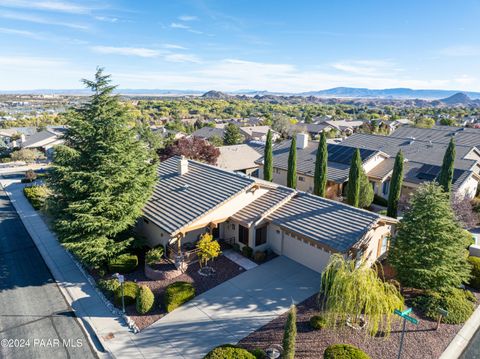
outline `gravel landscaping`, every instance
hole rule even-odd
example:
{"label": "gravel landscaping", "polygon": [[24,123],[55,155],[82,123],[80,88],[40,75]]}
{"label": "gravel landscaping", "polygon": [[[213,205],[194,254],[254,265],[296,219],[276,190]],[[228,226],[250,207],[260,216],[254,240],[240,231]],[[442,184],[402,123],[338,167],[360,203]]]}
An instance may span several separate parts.
{"label": "gravel landscaping", "polygon": [[[312,330],[308,321],[313,315],[318,313],[315,295],[298,305],[297,320],[296,358],[307,359],[315,359],[322,358],[325,348],[332,344],[343,343],[355,345],[370,355],[372,359],[397,358],[402,324],[400,320],[393,324],[391,334],[388,338],[367,336],[364,331],[358,332],[348,327],[337,329]],[[439,357],[463,325],[453,325],[441,324],[439,329],[435,330],[436,322],[419,316],[414,311],[412,316],[420,319],[419,325],[414,325],[407,322],[407,331],[404,342],[403,359],[433,359]],[[281,344],[286,317],[286,314],[277,318],[239,342],[240,345],[248,349],[260,348],[265,349],[274,344]],[[480,293],[475,291],[476,298],[480,300]]]}
{"label": "gravel landscaping", "polygon": [[195,263],[189,266],[186,272],[175,278],[171,279],[154,281],[149,279],[145,276],[143,264],[139,266],[136,271],[125,275],[125,279],[129,281],[135,281],[140,285],[146,285],[151,289],[155,296],[155,302],[154,309],[150,312],[140,316],[135,309],[135,305],[127,306],[126,313],[136,324],[140,330],[145,328],[152,324],[166,314],[163,305],[163,293],[166,287],[173,282],[182,281],[192,283],[196,291],[196,296],[230,279],[243,272],[245,270],[224,256],[221,256],[210,262],[209,266],[213,267],[216,271],[214,275],[210,277],[201,276],[198,272],[199,268],[199,263]]}

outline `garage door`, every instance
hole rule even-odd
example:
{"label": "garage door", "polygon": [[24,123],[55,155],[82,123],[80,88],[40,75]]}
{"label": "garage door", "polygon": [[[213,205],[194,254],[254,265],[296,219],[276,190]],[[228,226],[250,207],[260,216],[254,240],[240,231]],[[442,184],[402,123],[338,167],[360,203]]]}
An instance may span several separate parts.
{"label": "garage door", "polygon": [[283,252],[282,254],[301,264],[310,268],[318,272],[322,272],[328,263],[330,256],[330,254],[301,240],[297,239],[285,234],[284,237]]}

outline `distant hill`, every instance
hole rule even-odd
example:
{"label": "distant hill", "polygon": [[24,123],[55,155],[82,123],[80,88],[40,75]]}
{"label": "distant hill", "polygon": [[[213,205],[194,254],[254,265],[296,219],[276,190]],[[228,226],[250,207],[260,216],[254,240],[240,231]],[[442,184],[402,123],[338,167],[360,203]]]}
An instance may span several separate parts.
{"label": "distant hill", "polygon": [[448,105],[472,105],[474,102],[471,98],[464,93],[459,92],[449,97],[439,100],[441,102]]}
{"label": "distant hill", "polygon": [[202,98],[215,99],[227,99],[231,97],[231,96],[225,93],[218,91],[212,90],[205,93],[201,96]]}
{"label": "distant hill", "polygon": [[[455,95],[459,91],[449,90],[434,90],[424,89],[418,90],[406,88],[376,89],[342,87],[338,87],[330,89],[317,91],[313,91],[301,93],[301,95],[306,96],[333,97],[372,98],[412,99],[418,98],[421,99],[441,99]],[[473,99],[480,99],[480,92],[464,92]]]}

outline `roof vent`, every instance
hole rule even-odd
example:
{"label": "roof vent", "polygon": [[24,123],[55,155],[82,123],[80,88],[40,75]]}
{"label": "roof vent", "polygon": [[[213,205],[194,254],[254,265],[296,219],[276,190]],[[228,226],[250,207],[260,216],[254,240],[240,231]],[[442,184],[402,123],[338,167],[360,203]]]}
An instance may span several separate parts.
{"label": "roof vent", "polygon": [[181,156],[181,157],[178,164],[178,174],[181,176],[187,173],[188,173],[189,166],[188,161],[184,156]]}
{"label": "roof vent", "polygon": [[298,133],[296,137],[296,145],[298,149],[305,149],[308,145],[308,134],[302,133]]}

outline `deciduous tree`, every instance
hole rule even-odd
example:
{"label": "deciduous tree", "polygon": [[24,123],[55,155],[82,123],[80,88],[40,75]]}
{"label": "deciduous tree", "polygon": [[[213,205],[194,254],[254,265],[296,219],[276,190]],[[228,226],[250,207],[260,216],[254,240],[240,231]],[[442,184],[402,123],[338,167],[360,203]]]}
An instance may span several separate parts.
{"label": "deciduous tree", "polygon": [[179,139],[172,144],[159,151],[160,159],[163,161],[174,156],[184,156],[187,158],[215,165],[220,154],[220,150],[206,140],[196,137],[188,138],[184,137],[184,138]]}

